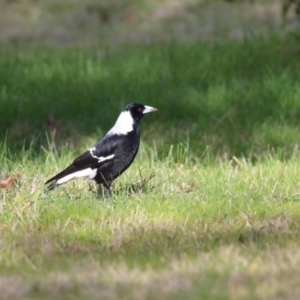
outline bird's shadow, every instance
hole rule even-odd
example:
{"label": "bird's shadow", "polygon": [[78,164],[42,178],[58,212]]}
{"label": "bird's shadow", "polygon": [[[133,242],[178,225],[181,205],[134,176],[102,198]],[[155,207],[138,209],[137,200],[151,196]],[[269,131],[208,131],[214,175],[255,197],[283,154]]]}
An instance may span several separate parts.
{"label": "bird's shadow", "polygon": [[141,193],[145,193],[148,191],[153,189],[154,187],[155,186],[151,185],[151,179],[154,178],[154,173],[152,172],[149,176],[145,177],[143,177],[140,170],[139,169],[140,176],[140,180],[136,181],[138,182],[133,182],[126,184],[121,184],[121,187],[117,190],[114,192],[118,194],[119,193],[121,194],[125,192],[131,195],[132,194]]}
{"label": "bird's shadow", "polygon": [[[97,188],[95,188],[95,184],[89,183],[88,186],[88,192],[92,194],[96,199],[109,200],[115,197],[127,195],[130,196],[140,193],[146,193],[155,189],[155,185],[150,182],[154,177],[154,171],[148,176],[144,177],[141,172],[141,170],[139,170],[140,179],[137,181],[124,184],[120,183],[117,187],[113,187],[109,190],[101,185],[97,185]],[[72,189],[70,190],[66,189],[62,189],[63,192],[69,200],[76,200],[80,201],[82,199],[80,191]],[[49,192],[46,188],[41,195],[45,198],[49,196]]]}
{"label": "bird's shadow", "polygon": [[110,199],[114,197],[114,196],[127,195],[133,195],[139,193],[145,193],[148,191],[153,189],[154,187],[155,186],[151,184],[151,179],[155,177],[153,171],[149,176],[145,177],[143,177],[141,172],[139,168],[140,179],[138,181],[125,184],[120,184],[117,189],[113,187],[109,190],[100,185],[96,191],[95,190],[90,184],[89,187],[89,191],[93,193],[96,198],[103,199]]}

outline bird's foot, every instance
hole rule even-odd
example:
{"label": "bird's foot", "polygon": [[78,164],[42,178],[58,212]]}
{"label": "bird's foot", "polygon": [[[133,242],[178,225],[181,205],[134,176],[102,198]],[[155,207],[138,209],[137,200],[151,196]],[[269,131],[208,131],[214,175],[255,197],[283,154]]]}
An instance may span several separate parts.
{"label": "bird's foot", "polygon": [[105,188],[101,185],[99,185],[97,191],[97,196],[98,198],[107,199],[112,198],[112,196],[113,196],[111,191],[110,188]]}

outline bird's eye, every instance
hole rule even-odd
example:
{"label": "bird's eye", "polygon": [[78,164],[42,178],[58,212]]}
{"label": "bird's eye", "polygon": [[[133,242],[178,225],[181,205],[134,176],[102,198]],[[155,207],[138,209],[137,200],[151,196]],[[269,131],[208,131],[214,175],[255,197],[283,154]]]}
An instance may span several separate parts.
{"label": "bird's eye", "polygon": [[137,112],[143,112],[143,108],[141,107],[140,106],[137,110],[139,111]]}

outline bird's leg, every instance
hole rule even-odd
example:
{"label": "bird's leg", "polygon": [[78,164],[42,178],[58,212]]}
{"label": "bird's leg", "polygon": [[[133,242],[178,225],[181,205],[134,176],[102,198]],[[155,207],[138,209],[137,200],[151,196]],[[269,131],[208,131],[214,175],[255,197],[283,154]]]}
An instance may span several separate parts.
{"label": "bird's leg", "polygon": [[111,198],[112,197],[112,193],[110,188],[109,188],[105,190],[104,193],[104,197],[107,198]]}
{"label": "bird's leg", "polygon": [[101,184],[97,184],[97,197],[99,198],[103,198],[104,196],[104,189],[102,185]]}
{"label": "bird's leg", "polygon": [[111,183],[109,184],[105,183],[103,187],[101,184],[98,184],[98,197],[104,198],[108,198],[112,197],[112,194],[110,188]]}

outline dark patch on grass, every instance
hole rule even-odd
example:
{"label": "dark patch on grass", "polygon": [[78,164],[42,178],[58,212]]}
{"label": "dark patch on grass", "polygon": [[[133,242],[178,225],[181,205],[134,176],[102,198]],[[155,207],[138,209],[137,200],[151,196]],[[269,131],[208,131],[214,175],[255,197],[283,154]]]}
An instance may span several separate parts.
{"label": "dark patch on grass", "polygon": [[285,46],[290,41],[277,38],[257,38],[251,40],[233,41],[211,44],[203,42],[176,43],[166,46],[139,47],[124,49],[103,58],[92,49],[67,49],[28,48],[4,50],[0,64],[5,71],[0,77],[3,83],[0,101],[4,114],[0,121],[0,136],[7,137],[7,144],[12,154],[18,152],[23,147],[31,149],[31,154],[40,153],[41,147],[48,148],[45,131],[49,126],[49,115],[53,116],[57,128],[53,143],[60,149],[67,141],[70,148],[76,148],[85,135],[96,141],[111,127],[120,110],[129,102],[142,102],[158,107],[159,113],[142,121],[142,139],[150,146],[154,140],[158,157],[166,157],[172,144],[176,145],[188,140],[189,157],[201,156],[208,145],[213,156],[222,156],[225,152],[227,157],[245,155],[254,160],[271,148],[282,153],[283,158],[288,158],[293,153],[298,142],[295,134],[299,123],[298,105],[294,100],[297,94],[298,61],[295,54]]}

